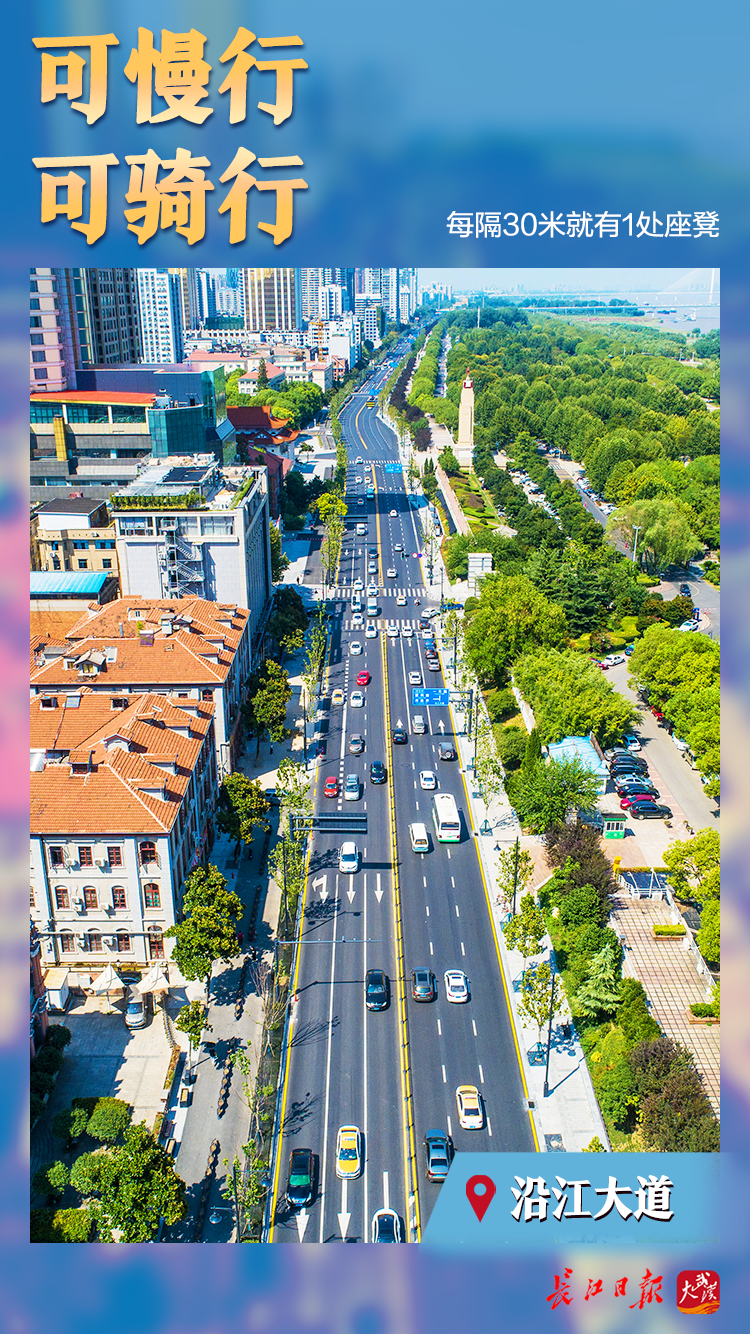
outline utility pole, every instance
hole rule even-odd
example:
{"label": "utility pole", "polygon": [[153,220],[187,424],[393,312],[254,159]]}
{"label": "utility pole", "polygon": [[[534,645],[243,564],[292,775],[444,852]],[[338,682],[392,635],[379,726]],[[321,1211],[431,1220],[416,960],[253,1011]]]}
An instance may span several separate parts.
{"label": "utility pole", "polygon": [[513,914],[516,915],[516,900],[517,886],[518,870],[519,848],[519,838],[517,837],[515,842],[514,861],[513,897]]}
{"label": "utility pole", "polygon": [[554,1011],[554,1006],[556,975],[553,970],[552,978],[548,1034],[545,1076],[543,1092],[543,1096],[547,1097],[549,1093],[548,1081],[551,1043],[551,1033]]}
{"label": "utility pole", "polygon": [[641,530],[642,526],[634,526],[634,544],[632,561],[635,565],[636,558],[637,544],[638,538],[638,534]]}

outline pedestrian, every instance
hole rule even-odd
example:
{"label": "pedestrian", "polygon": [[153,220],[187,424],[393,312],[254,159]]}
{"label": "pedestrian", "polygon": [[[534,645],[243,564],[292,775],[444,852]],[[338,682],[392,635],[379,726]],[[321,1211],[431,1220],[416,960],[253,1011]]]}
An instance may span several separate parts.
{"label": "pedestrian", "polygon": [[273,744],[271,744],[270,747],[270,754],[273,755]]}
{"label": "pedestrian", "polygon": [[243,941],[243,932],[239,930],[237,937],[240,950],[242,949]]}

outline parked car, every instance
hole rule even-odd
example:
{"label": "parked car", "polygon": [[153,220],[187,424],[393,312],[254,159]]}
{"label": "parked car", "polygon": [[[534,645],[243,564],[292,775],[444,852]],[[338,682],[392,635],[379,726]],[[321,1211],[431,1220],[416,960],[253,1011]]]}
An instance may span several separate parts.
{"label": "parked car", "polygon": [[147,1025],[147,1016],[144,998],[136,987],[129,987],[127,994],[127,1000],[125,1012],[125,1024],[132,1029],[139,1029]]}
{"label": "parked car", "polygon": [[365,1003],[367,1009],[375,1011],[385,1010],[388,1006],[390,995],[389,980],[387,975],[382,969],[369,969],[365,978]]}
{"label": "parked car", "polygon": [[423,1144],[425,1159],[425,1171],[429,1180],[436,1181],[443,1181],[447,1175],[454,1152],[451,1138],[444,1132],[438,1129],[432,1129],[425,1133]]}
{"label": "parked car", "polygon": [[635,819],[653,818],[664,819],[668,819],[672,818],[672,812],[670,808],[665,805],[662,805],[649,801],[638,802],[637,806],[630,809],[629,814]]}
{"label": "parked car", "polygon": [[311,1149],[298,1147],[291,1150],[289,1161],[286,1191],[286,1198],[289,1205],[294,1208],[302,1208],[310,1204],[314,1197],[315,1169],[315,1159]]}
{"label": "parked car", "polygon": [[337,688],[332,692],[331,701],[333,705],[343,705],[344,701],[344,690]]}
{"label": "parked car", "polygon": [[625,797],[637,793],[646,793],[656,800],[660,795],[658,791],[650,780],[633,779],[631,780],[624,780],[615,784],[617,795],[621,797]]}
{"label": "parked car", "polygon": [[626,733],[624,737],[624,741],[628,751],[632,753],[641,751],[641,744],[639,739],[635,733]]}
{"label": "parked car", "polygon": [[635,791],[622,795],[620,802],[621,809],[628,810],[633,808],[644,802],[652,804],[655,804],[655,797],[660,794],[657,793],[642,791]]}

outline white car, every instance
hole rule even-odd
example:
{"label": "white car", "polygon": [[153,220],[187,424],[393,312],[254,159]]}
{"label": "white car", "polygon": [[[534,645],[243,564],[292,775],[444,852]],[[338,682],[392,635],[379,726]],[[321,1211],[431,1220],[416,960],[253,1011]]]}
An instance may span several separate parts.
{"label": "white car", "polygon": [[378,596],[377,595],[379,591],[379,586],[374,583],[370,583],[367,587],[367,593],[368,597]]}
{"label": "white car", "polygon": [[360,655],[362,652],[362,644],[358,641],[353,641],[350,645],[350,655]]}
{"label": "white car", "polygon": [[369,575],[378,574],[378,564],[376,560],[369,560],[367,570]]}
{"label": "white car", "polygon": [[363,459],[361,456],[357,456],[355,460],[355,466],[364,464],[363,463]]}
{"label": "white car", "polygon": [[354,691],[350,696],[350,706],[353,708],[357,708],[364,707],[365,699],[364,694],[360,691]]}
{"label": "white car", "polygon": [[387,569],[387,578],[397,578],[397,571],[395,567],[391,567]]}
{"label": "white car", "polygon": [[353,588],[355,592],[360,592],[364,590],[364,585],[363,580],[358,578],[354,581]]}
{"label": "white car", "polygon": [[457,1086],[456,1093],[456,1098],[459,1121],[462,1128],[469,1130],[481,1130],[484,1126],[484,1113],[481,1096],[476,1086],[469,1085]]}
{"label": "white car", "polygon": [[395,1211],[389,1208],[385,1208],[377,1211],[373,1216],[371,1227],[371,1235],[372,1243],[401,1243],[403,1239],[402,1226],[399,1217]]}
{"label": "white car", "polygon": [[358,475],[356,476],[355,477],[355,483],[362,483],[362,476]]}
{"label": "white car", "polygon": [[399,636],[399,627],[397,622],[392,621],[388,623],[386,632],[388,637],[394,638]]}
{"label": "white car", "polygon": [[364,624],[363,618],[360,612],[357,612],[353,614],[351,621],[351,629],[362,629]]}
{"label": "white car", "polygon": [[396,598],[396,602],[398,606],[407,606],[407,599],[405,593],[399,593]]}
{"label": "white car", "polygon": [[409,638],[413,636],[413,630],[412,626],[408,624],[403,624],[401,632],[403,637]]}
{"label": "white car", "polygon": [[469,997],[468,982],[465,974],[459,970],[447,970],[444,975],[444,981],[447,1001],[453,1003],[466,1003]]}
{"label": "white car", "polygon": [[421,673],[417,671],[409,671],[408,678],[409,684],[413,686],[420,686],[422,683]]}
{"label": "white car", "polygon": [[365,633],[365,637],[370,639],[377,637],[377,628],[371,621],[367,626]]}
{"label": "white car", "polygon": [[436,617],[440,614],[438,609],[433,607],[434,608],[428,608],[421,614],[429,619]]}
{"label": "white car", "polygon": [[339,852],[339,872],[345,874],[353,874],[357,872],[359,868],[359,854],[357,845],[353,842],[346,842],[341,845]]}
{"label": "white car", "polygon": [[606,656],[604,660],[611,666],[619,665],[625,662],[625,657],[623,654],[615,653]]}
{"label": "white car", "polygon": [[337,688],[332,691],[331,701],[333,705],[343,705],[344,701],[344,694],[343,689]]}
{"label": "white car", "polygon": [[437,785],[435,772],[426,770],[420,772],[419,777],[420,785],[423,790],[435,790]]}
{"label": "white car", "polygon": [[388,517],[391,519],[396,519],[399,517],[398,516],[395,510],[391,510],[391,511]]}

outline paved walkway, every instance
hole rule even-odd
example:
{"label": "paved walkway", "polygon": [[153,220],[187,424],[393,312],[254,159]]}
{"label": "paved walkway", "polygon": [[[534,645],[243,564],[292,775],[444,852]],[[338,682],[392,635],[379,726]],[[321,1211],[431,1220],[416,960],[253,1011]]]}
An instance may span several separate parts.
{"label": "paved walkway", "polygon": [[641,981],[648,996],[651,1013],[665,1034],[694,1052],[698,1071],[703,1077],[705,1089],[717,1114],[720,1106],[720,1025],[691,1025],[688,1018],[690,1003],[706,1001],[710,985],[698,973],[694,957],[679,939],[657,941],[653,936],[652,927],[655,923],[674,923],[680,919],[666,900],[633,897],[623,888],[613,900],[612,927],[624,936],[625,959],[622,972]]}

